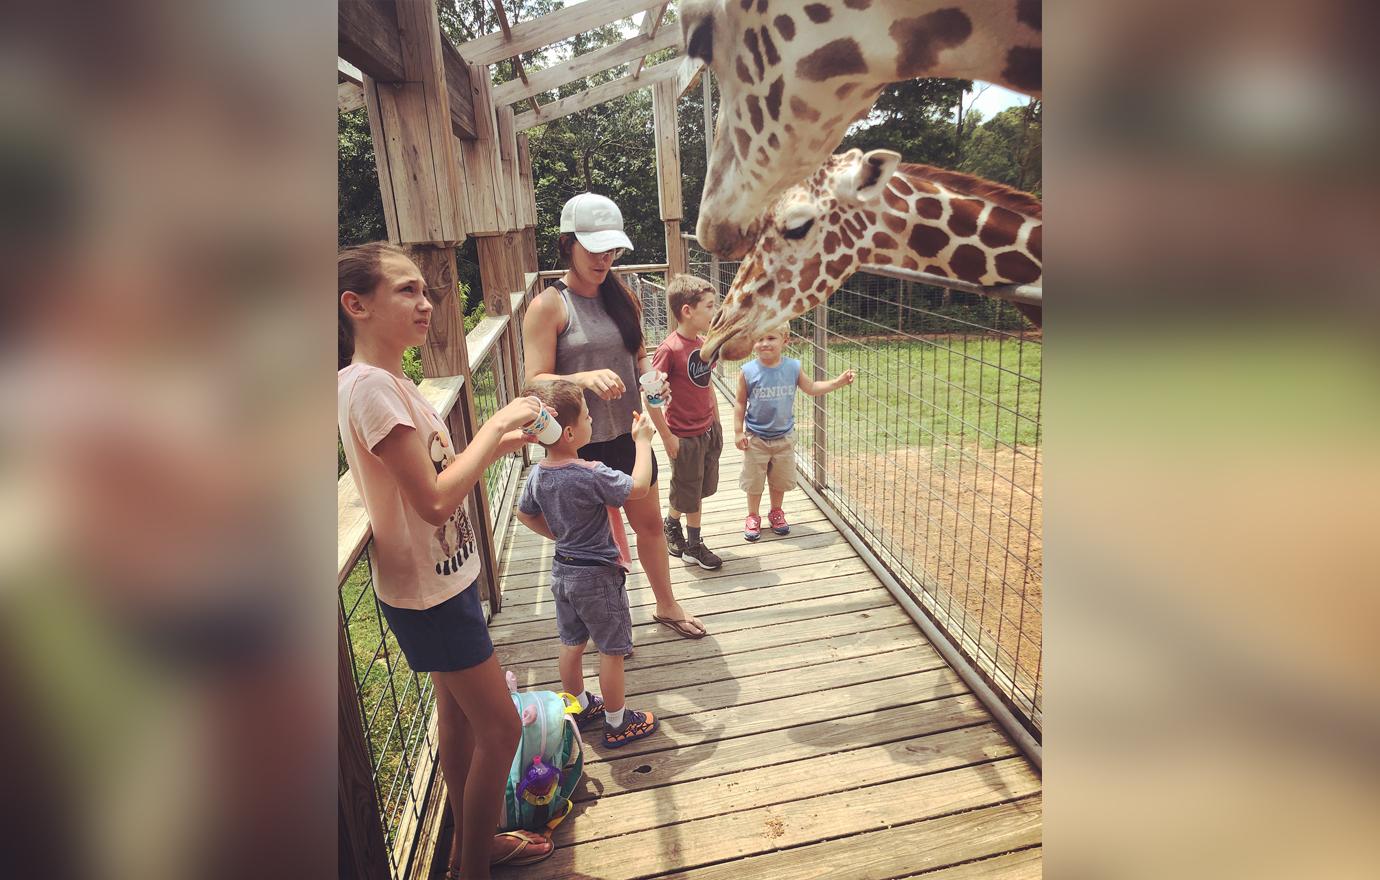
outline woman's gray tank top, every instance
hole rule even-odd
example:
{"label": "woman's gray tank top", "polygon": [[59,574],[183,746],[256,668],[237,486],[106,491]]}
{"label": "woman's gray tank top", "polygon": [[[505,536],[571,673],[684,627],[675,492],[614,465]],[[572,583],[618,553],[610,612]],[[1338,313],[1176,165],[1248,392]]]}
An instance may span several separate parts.
{"label": "woman's gray tank top", "polygon": [[622,379],[626,390],[621,397],[607,401],[601,399],[593,391],[585,390],[585,397],[592,421],[591,443],[603,442],[631,432],[632,412],[640,408],[640,392],[635,359],[627,350],[617,326],[605,310],[600,299],[571,294],[563,282],[557,278],[552,285],[560,292],[566,307],[567,327],[557,336],[554,373],[564,375],[602,369],[612,369]]}

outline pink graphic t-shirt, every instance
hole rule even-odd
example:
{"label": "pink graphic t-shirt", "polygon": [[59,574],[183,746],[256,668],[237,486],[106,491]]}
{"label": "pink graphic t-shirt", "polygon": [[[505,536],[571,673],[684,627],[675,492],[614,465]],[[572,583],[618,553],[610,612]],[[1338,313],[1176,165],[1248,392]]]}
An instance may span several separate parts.
{"label": "pink graphic t-shirt", "polygon": [[407,501],[373,448],[398,425],[413,427],[416,442],[423,444],[438,475],[456,456],[445,425],[411,381],[374,366],[353,364],[338,372],[338,425],[347,463],[370,520],[374,537],[372,559],[374,588],[380,600],[397,608],[425,610],[451,598],[473,584],[481,570],[472,526],[468,499],[439,527],[429,524]]}

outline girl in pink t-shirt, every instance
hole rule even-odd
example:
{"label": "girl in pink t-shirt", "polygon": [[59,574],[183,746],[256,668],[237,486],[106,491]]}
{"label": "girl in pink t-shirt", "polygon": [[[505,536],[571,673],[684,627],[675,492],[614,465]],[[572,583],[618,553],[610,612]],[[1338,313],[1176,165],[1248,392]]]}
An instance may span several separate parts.
{"label": "girl in pink t-shirt", "polygon": [[350,470],[372,524],[375,591],[384,615],[412,669],[430,674],[436,688],[440,759],[455,822],[450,875],[488,879],[491,862],[527,865],[551,854],[553,844],[543,836],[524,831],[494,835],[503,805],[505,782],[520,735],[520,723],[490,641],[477,586],[480,566],[466,500],[490,463],[520,448],[528,438],[518,429],[538,416],[540,405],[523,397],[502,408],[481,426],[465,449],[456,451],[444,423],[401,370],[404,350],[425,342],[432,310],[422,274],[401,248],[382,242],[342,250],[338,257],[339,371],[338,375],[339,431]]}

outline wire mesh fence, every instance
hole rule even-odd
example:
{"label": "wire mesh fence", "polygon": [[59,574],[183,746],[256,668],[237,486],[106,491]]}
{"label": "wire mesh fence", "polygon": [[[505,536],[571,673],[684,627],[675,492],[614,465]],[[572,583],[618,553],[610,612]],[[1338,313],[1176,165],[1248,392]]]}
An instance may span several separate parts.
{"label": "wire mesh fence", "polygon": [[[796,452],[801,474],[840,512],[872,551],[1035,731],[1042,728],[1042,575],[1041,336],[1012,305],[999,300],[859,272],[825,304],[793,322],[789,352],[815,380],[829,379],[851,367],[858,374],[854,385],[796,406]],[[715,283],[725,295],[739,264],[714,260],[690,239],[690,271]],[[736,389],[738,365],[724,365],[724,390]]]}

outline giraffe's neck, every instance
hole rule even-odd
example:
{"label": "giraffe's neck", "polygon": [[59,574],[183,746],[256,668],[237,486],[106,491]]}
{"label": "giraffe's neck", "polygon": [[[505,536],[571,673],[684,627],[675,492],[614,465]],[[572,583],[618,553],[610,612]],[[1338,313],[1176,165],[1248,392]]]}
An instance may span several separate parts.
{"label": "giraffe's neck", "polygon": [[1042,218],[1039,202],[1026,194],[960,174],[920,165],[901,165],[890,182],[876,210],[861,208],[843,219],[842,227],[857,241],[859,262],[900,267],[984,285],[1031,283],[1041,277]]}

